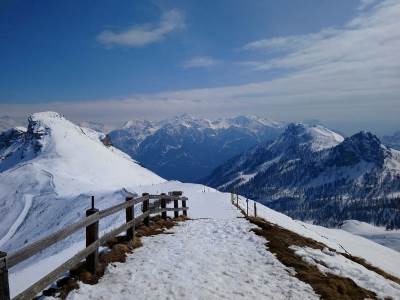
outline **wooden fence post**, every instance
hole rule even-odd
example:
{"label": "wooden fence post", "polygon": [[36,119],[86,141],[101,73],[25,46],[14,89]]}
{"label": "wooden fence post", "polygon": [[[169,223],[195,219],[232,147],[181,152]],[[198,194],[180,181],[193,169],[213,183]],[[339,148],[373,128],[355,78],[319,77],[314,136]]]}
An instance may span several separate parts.
{"label": "wooden fence post", "polygon": [[[182,207],[184,208],[188,207],[186,205],[186,200],[184,199],[186,199],[185,197],[182,201]],[[186,217],[187,217],[187,210],[183,210],[183,216]]]}
{"label": "wooden fence post", "polygon": [[[165,196],[165,193],[162,193],[160,199],[160,207],[161,209],[165,209],[166,207],[166,201],[165,197],[162,196]],[[165,211],[164,210],[161,214],[163,219],[166,220],[167,218],[167,212]]]}
{"label": "wooden fence post", "polygon": [[256,202],[254,202],[254,217],[257,217],[257,209]]}
{"label": "wooden fence post", "polygon": [[[143,197],[147,197],[147,199],[143,201],[142,212],[144,213],[149,211],[149,193],[143,193],[142,195]],[[144,218],[143,222],[145,226],[149,226],[150,222],[150,216],[148,216]]]}
{"label": "wooden fence post", "polygon": [[246,213],[247,217],[249,214],[248,211],[249,213],[248,201],[249,203],[248,198],[246,198]]}
{"label": "wooden fence post", "polygon": [[175,208],[174,214],[174,218],[178,218],[179,216],[179,211],[177,210],[179,207],[179,203],[177,199],[175,199],[174,202],[174,210]]}
{"label": "wooden fence post", "polygon": [[[97,221],[92,224],[86,227],[86,248],[94,242],[98,240],[99,222],[100,221]],[[86,264],[89,272],[90,272],[95,275],[98,262],[98,249],[97,247],[95,251],[94,251],[86,257]],[[94,196],[92,196],[92,206],[90,209],[86,210],[86,216],[89,216],[99,212],[99,210],[95,208],[94,207]]]}
{"label": "wooden fence post", "polygon": [[7,262],[7,253],[3,252],[0,251],[0,300],[10,300],[9,283],[8,273]]}
{"label": "wooden fence post", "polygon": [[[178,212],[179,205],[179,201],[178,199],[174,199],[174,210],[175,208],[174,214],[174,218],[178,218],[179,216],[179,210]],[[180,191],[174,191],[170,193],[173,196],[178,197],[182,195],[182,192]]]}
{"label": "wooden fence post", "polygon": [[[132,206],[126,208],[126,223],[127,223],[133,220],[133,216],[134,206]],[[126,233],[128,240],[133,240],[134,236],[134,227],[131,227],[127,229]],[[126,197],[126,201],[129,201],[133,199],[133,197]]]}

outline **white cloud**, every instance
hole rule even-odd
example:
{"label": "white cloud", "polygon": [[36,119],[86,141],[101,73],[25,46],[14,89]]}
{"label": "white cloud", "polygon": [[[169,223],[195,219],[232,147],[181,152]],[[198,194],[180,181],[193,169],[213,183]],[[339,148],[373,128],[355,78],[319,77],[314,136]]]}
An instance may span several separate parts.
{"label": "white cloud", "polygon": [[192,68],[207,67],[211,67],[221,63],[221,60],[218,60],[208,56],[196,56],[198,57],[194,57],[184,62],[183,67],[186,68]]}
{"label": "white cloud", "polygon": [[[393,72],[396,73],[400,66],[400,60],[397,55],[400,51],[400,1],[387,0],[376,6],[367,13],[362,13],[340,29],[330,30],[323,30],[317,33],[269,39],[253,42],[245,46],[247,49],[262,48],[268,50],[272,48],[287,50],[285,53],[269,60],[259,62],[252,65],[259,70],[282,69],[290,69],[307,71],[314,70],[315,73],[336,72],[338,76],[347,76],[346,72],[351,71],[354,77],[353,82],[357,82],[357,75],[363,76],[363,72],[369,72],[371,77],[375,78],[376,74],[383,72],[389,76],[388,80],[392,79]],[[383,78],[376,78],[378,81]]]}
{"label": "white cloud", "polygon": [[138,25],[122,31],[116,32],[110,30],[106,30],[102,32],[97,36],[97,40],[101,43],[107,46],[115,46],[140,47],[162,40],[168,34],[174,31],[181,30],[185,27],[185,19],[183,13],[177,10],[170,10],[162,14],[160,22],[157,24],[152,24]]}
{"label": "white cloud", "polygon": [[276,51],[278,52],[283,51],[294,50],[306,47],[314,43],[319,40],[332,36],[336,33],[336,29],[326,29],[319,32],[301,35],[294,35],[290,36],[276,37],[268,39],[263,39],[251,42],[242,47],[246,50],[259,50]]}
{"label": "white cloud", "polygon": [[362,11],[370,7],[378,1],[379,0],[360,0],[360,1],[359,5],[357,9],[360,11]]}

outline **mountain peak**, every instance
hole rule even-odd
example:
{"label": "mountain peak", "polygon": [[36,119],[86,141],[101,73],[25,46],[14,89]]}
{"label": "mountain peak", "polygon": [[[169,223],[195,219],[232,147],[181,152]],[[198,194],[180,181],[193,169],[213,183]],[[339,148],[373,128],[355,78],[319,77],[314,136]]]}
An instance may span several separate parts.
{"label": "mountain peak", "polygon": [[[27,161],[35,168],[53,174],[55,178],[63,178],[62,183],[55,179],[54,184],[61,192],[70,193],[74,190],[65,190],[64,179],[69,183],[78,181],[84,177],[83,181],[94,183],[91,178],[102,178],[101,182],[106,186],[125,183],[135,178],[136,182],[149,183],[156,181],[163,181],[158,176],[139,166],[125,154],[112,147],[105,147],[101,140],[105,135],[90,129],[79,127],[62,116],[64,115],[54,112],[39,112],[31,115],[28,120],[28,130],[12,136],[24,135],[20,140],[19,138],[5,149],[0,149],[0,173],[8,170],[12,171],[13,167]],[[126,174],[126,178],[120,175],[119,172]],[[140,179],[141,174],[148,178]]]}
{"label": "mountain peak", "polygon": [[340,160],[335,162],[336,165],[352,165],[357,163],[361,161],[364,161],[377,164],[378,166],[382,166],[384,162],[385,157],[391,153],[382,145],[378,137],[370,132],[365,131],[361,131],[347,138],[339,145],[334,149],[335,157],[340,157]]}
{"label": "mountain peak", "polygon": [[53,120],[57,119],[58,120],[63,119],[65,120],[64,116],[61,114],[57,112],[49,111],[43,111],[45,112],[40,112],[34,113],[30,115],[29,119],[32,119],[33,121],[40,120]]}
{"label": "mountain peak", "polygon": [[341,143],[344,139],[342,136],[320,125],[308,125],[301,123],[292,123],[287,126],[285,131],[282,135],[280,141],[286,143],[290,143],[294,145],[298,145],[301,147],[305,147],[309,148],[313,151],[319,151],[325,149],[331,148]]}

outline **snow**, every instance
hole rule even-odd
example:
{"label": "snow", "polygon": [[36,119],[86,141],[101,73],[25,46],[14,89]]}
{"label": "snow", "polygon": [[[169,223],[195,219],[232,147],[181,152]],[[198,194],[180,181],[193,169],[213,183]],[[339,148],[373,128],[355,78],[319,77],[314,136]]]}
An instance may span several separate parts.
{"label": "snow", "polygon": [[326,248],[322,250],[305,247],[292,246],[291,248],[295,251],[295,254],[303,258],[308,263],[317,266],[319,270],[325,273],[331,273],[342,277],[346,277],[351,279],[359,286],[369,290],[375,292],[380,299],[385,299],[390,296],[393,299],[400,299],[400,285],[396,283],[386,279],[380,275],[367,269],[363,266],[348,259],[341,255],[339,255],[330,251]]}
{"label": "snow", "polygon": [[344,138],[340,135],[320,125],[313,125],[315,126],[310,126],[307,130],[312,137],[313,138],[312,145],[311,147],[313,151],[319,151],[325,149],[331,148],[344,141]]}
{"label": "snow", "polygon": [[9,229],[7,233],[0,240],[0,247],[6,243],[16,232],[19,227],[25,219],[30,208],[31,208],[32,204],[32,195],[26,194],[27,195],[23,195],[23,196],[25,200],[25,204],[22,211],[15,221]]}
{"label": "snow", "polygon": [[196,185],[177,184],[179,188],[184,189],[190,206],[189,214],[194,220],[185,222],[169,230],[174,234],[143,238],[144,246],[135,250],[133,254],[129,255],[126,263],[121,264],[117,263],[108,268],[104,276],[96,286],[80,284],[80,289],[71,293],[67,299],[131,299],[133,295],[137,299],[253,299],[261,298],[268,299],[319,299],[311,287],[291,275],[291,271],[281,264],[274,255],[266,250],[265,240],[249,231],[253,227],[247,220],[236,218],[241,215],[230,203],[228,194],[222,194],[206,188]]}
{"label": "snow", "polygon": [[[308,237],[322,243],[335,250],[341,253],[348,253],[354,256],[362,258],[372,265],[377,267],[395,276],[400,277],[400,252],[399,252],[376,243],[363,237],[355,235],[340,229],[327,228],[322,226],[314,225],[292,219],[290,217],[257,203],[257,214],[270,222],[292,231],[303,236]],[[240,196],[240,204],[242,208],[246,207],[245,199]],[[254,201],[249,200],[250,213],[253,213],[253,205]]]}
{"label": "snow", "polygon": [[257,175],[257,172],[253,172],[255,173],[247,174],[243,174],[243,172],[240,176],[242,180],[240,184],[244,184],[246,183]]}
{"label": "snow", "polygon": [[[121,296],[113,299],[128,299],[131,292],[140,299],[143,292],[143,299],[158,299],[160,295],[171,298],[184,299],[190,298],[199,299],[217,298],[225,293],[227,299],[243,298],[241,292],[254,298],[259,297],[275,299],[300,298],[311,299],[315,298],[309,287],[288,274],[293,272],[280,264],[265,246],[266,241],[248,231],[253,226],[240,217],[239,212],[230,204],[230,195],[202,185],[171,181],[158,184],[132,187],[132,191],[139,193],[147,192],[156,194],[181,189],[188,198],[189,216],[194,219],[171,229],[174,235],[161,235],[154,237],[144,238],[144,246],[136,250],[130,255],[126,264],[116,264],[110,267],[99,285],[93,286],[82,285],[80,290],[71,294],[70,299],[110,299],[111,292]],[[258,214],[271,222],[298,233],[324,243],[328,246],[340,252],[347,251],[352,254],[364,258],[370,263],[377,266],[394,275],[399,276],[400,253],[341,230],[329,229],[293,220],[260,204],[257,204]],[[70,257],[83,247],[83,236],[67,241],[62,249],[40,257],[23,268],[10,270],[11,288],[14,295]],[[106,224],[100,223],[102,231],[107,231],[124,221],[124,214],[111,220]],[[99,199],[98,205],[100,209],[116,204],[109,199],[123,199],[111,194]],[[250,214],[253,214],[253,201],[249,200]],[[245,207],[245,200],[240,198],[241,207]],[[74,208],[70,213],[77,213]]]}
{"label": "snow", "polygon": [[[96,204],[105,208],[124,200],[123,189],[143,184],[156,184],[166,181],[159,176],[140,166],[127,155],[112,147],[105,147],[100,139],[103,135],[95,131],[77,126],[67,120],[58,113],[50,112],[33,114],[30,119],[28,130],[24,138],[15,142],[11,146],[12,151],[0,163],[0,218],[1,222],[0,231],[0,244],[1,250],[9,252],[20,248],[25,245],[43,237],[81,218],[89,204],[91,194],[96,196]],[[65,247],[82,239],[82,234],[40,253],[36,260],[58,253]],[[14,269],[17,271],[34,263],[33,258],[19,265]],[[105,222],[105,226],[111,226],[113,219]]]}
{"label": "snow", "polygon": [[400,252],[400,230],[388,230],[384,227],[379,227],[363,222],[355,220],[346,220],[340,228],[350,233],[364,237],[384,246],[388,247]]}

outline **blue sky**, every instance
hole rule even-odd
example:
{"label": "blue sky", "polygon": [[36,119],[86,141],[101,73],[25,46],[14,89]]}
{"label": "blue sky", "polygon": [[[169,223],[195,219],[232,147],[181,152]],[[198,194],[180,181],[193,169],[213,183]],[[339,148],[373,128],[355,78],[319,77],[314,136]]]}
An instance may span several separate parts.
{"label": "blue sky", "polygon": [[[399,124],[396,117],[400,109],[399,91],[394,84],[400,82],[398,57],[395,52],[400,51],[398,30],[399,2],[391,0],[315,0],[245,1],[241,0],[205,1],[35,1],[2,0],[0,4],[0,115],[21,115],[38,110],[57,109],[74,119],[93,119],[106,122],[135,118],[153,118],[186,112],[212,116],[243,113],[265,115],[282,120],[296,121],[307,118],[317,118],[350,130],[366,127],[379,130],[394,130]],[[364,117],[356,122],[349,111],[361,110]],[[376,36],[383,39],[377,42]]]}

